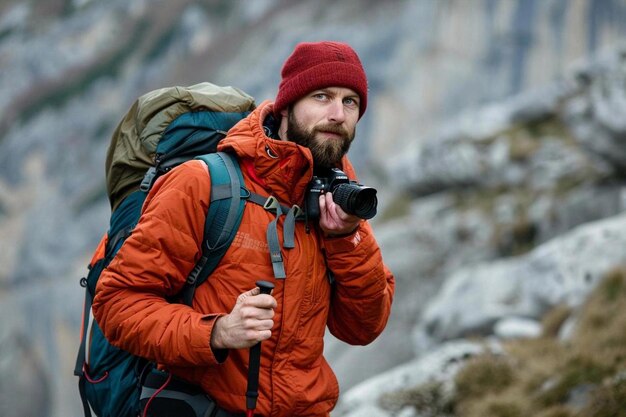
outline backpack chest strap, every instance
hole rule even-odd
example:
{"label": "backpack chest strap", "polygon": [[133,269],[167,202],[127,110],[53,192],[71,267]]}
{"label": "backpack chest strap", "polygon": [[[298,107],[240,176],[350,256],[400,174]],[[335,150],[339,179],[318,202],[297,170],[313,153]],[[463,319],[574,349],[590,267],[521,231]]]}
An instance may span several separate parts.
{"label": "backpack chest strap", "polygon": [[250,201],[262,206],[266,210],[275,213],[276,217],[268,225],[266,236],[270,253],[274,276],[277,279],[284,279],[286,276],[280,242],[278,235],[277,225],[281,215],[286,215],[283,227],[283,249],[291,249],[295,247],[295,224],[296,220],[304,219],[303,212],[296,204],[290,208],[280,204],[274,196],[264,197],[251,192],[249,199]]}
{"label": "backpack chest strap", "polygon": [[285,215],[285,219],[283,227],[283,249],[295,248],[295,222],[304,218],[302,210],[296,205],[290,208],[280,204],[274,196],[267,197],[251,192],[245,187],[241,171],[235,156],[224,152],[218,152],[197,157],[206,163],[210,171],[211,183],[211,192],[209,209],[205,226],[203,249],[201,258],[189,275],[181,295],[184,303],[191,305],[195,288],[206,279],[215,268],[223,256],[233,240],[239,227],[246,201],[256,204],[271,212],[275,212],[276,218],[269,223],[266,235],[275,279],[284,279],[286,276],[277,226],[280,216]]}

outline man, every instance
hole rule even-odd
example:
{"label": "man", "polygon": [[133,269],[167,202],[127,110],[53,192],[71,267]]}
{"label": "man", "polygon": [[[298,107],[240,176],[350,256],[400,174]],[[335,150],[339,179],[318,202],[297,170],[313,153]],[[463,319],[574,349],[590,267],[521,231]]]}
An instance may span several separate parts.
{"label": "man", "polygon": [[[281,253],[286,278],[276,280],[267,239],[267,227],[277,216],[256,204],[247,204],[237,236],[215,271],[196,291],[192,307],[166,301],[180,292],[188,275],[200,257],[204,225],[209,203],[210,181],[206,164],[195,159],[178,167],[157,182],[146,199],[141,220],[100,279],[93,307],[95,316],[110,342],[132,353],[153,360],[174,376],[198,386],[219,405],[221,415],[241,415],[245,410],[249,348],[262,340],[257,413],[263,416],[327,416],[337,402],[339,390],[335,376],[322,355],[325,328],[344,342],[357,345],[369,344],[382,332],[389,316],[395,284],[392,274],[385,266],[368,222],[343,211],[328,192],[319,197],[320,216],[314,225],[296,221],[293,247],[282,247]],[[242,169],[246,188],[256,194],[274,196],[283,206],[302,206],[315,169],[338,167],[354,179],[354,170],[345,155],[355,135],[355,127],[367,107],[367,79],[358,56],[347,44],[335,42],[300,43],[283,65],[281,81],[275,103],[265,102],[232,129],[218,148],[236,155]],[[260,279],[274,282],[273,294],[260,294],[254,283]],[[278,222],[279,236],[283,236],[284,219]]]}

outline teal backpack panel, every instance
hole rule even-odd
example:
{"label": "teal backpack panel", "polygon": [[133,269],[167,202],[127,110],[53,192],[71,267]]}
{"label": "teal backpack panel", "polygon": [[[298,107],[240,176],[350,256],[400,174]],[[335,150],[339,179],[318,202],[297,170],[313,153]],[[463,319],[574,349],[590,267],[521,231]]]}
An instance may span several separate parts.
{"label": "teal backpack panel", "polygon": [[[84,336],[77,361],[75,374],[79,374],[79,389],[82,398],[88,401],[97,416],[137,416],[139,412],[139,400],[140,388],[138,382],[147,361],[115,347],[108,342],[97,323],[93,319],[88,341]],[[86,294],[84,319],[88,320],[98,278],[116,254],[138,221],[146,194],[141,191],[135,191],[125,199],[112,214],[108,234],[109,238],[104,257],[94,264],[86,278]],[[84,330],[88,324],[84,323]],[[87,358],[87,347],[89,354]]]}
{"label": "teal backpack panel", "polygon": [[[192,158],[196,156],[215,152],[218,143],[225,136],[226,132],[240,120],[246,117],[250,112],[235,113],[231,113],[208,111],[196,111],[182,114],[170,123],[158,145],[156,150],[157,154],[161,154],[168,155],[169,160],[180,157]],[[228,128],[224,130],[218,128],[220,127]]]}
{"label": "teal backpack panel", "polygon": [[140,412],[140,394],[141,388],[139,383],[142,374],[148,365],[148,361],[117,348],[109,344],[95,320],[92,325],[90,348],[89,369],[85,369],[85,379],[83,392],[90,403],[91,407],[98,416],[138,416]]}

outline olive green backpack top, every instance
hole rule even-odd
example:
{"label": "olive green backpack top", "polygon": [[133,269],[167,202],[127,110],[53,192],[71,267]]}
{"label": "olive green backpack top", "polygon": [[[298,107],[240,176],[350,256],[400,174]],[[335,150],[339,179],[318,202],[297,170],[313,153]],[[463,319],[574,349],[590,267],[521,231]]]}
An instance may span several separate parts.
{"label": "olive green backpack top", "polygon": [[106,158],[106,170],[107,190],[113,211],[131,193],[139,187],[147,171],[151,170],[158,175],[187,159],[203,154],[215,152],[215,147],[219,141],[233,125],[255,108],[255,103],[253,98],[239,89],[232,87],[222,87],[205,82],[188,87],[168,87],[152,91],[140,97],[131,107],[114,132]]}

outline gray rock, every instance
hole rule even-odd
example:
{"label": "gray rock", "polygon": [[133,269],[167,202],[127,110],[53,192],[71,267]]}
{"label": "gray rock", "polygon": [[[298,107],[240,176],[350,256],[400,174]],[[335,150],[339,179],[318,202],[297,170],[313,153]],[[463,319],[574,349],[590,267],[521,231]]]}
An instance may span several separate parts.
{"label": "gray rock", "polygon": [[456,373],[463,362],[473,356],[483,352],[487,349],[497,350],[497,346],[487,347],[463,340],[445,343],[420,357],[363,382],[348,390],[341,398],[337,408],[333,415],[347,415],[351,417],[358,416],[357,412],[368,412],[377,413],[371,415],[390,415],[388,414],[379,414],[383,411],[378,404],[380,397],[387,393],[416,387],[427,382],[437,381],[442,383],[449,382]]}
{"label": "gray rock", "polygon": [[611,218],[591,223],[580,227],[539,247],[527,255],[519,257],[461,269],[449,276],[438,294],[425,309],[423,315],[414,332],[414,341],[418,352],[433,343],[460,337],[466,334],[491,334],[495,323],[504,317],[521,316],[538,319],[547,309],[560,303],[565,303],[573,307],[579,306],[603,275],[612,268],[626,262],[626,253],[622,249],[626,243],[626,213]]}
{"label": "gray rock", "polygon": [[501,339],[535,338],[540,336],[542,332],[542,327],[540,322],[536,320],[520,317],[506,317],[499,320],[494,324],[493,332],[495,336]]}

